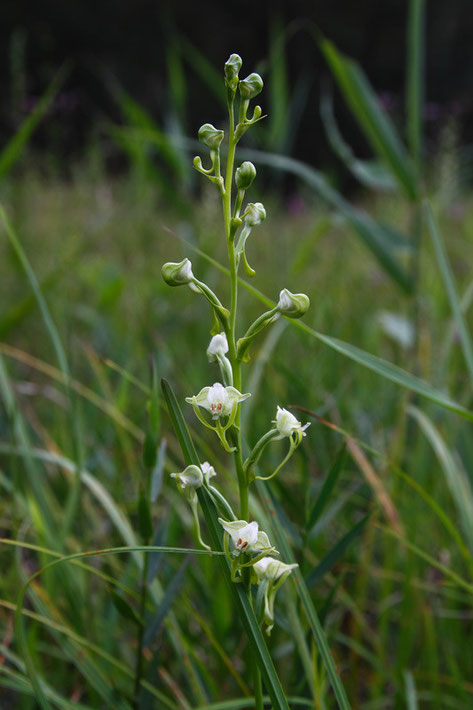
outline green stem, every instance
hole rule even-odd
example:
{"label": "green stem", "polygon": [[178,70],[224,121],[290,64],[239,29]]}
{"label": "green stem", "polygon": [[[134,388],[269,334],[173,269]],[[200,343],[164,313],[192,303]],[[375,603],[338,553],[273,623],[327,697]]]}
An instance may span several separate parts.
{"label": "green stem", "polygon": [[[235,249],[231,231],[232,203],[232,189],[236,142],[235,138],[234,107],[233,98],[229,103],[229,141],[226,170],[225,189],[223,199],[223,209],[230,270],[231,286],[230,322],[228,343],[229,347],[229,358],[232,366],[234,387],[241,392],[241,364],[237,358],[235,329],[238,299],[238,282]],[[233,438],[233,443],[236,448],[234,454],[235,466],[238,478],[240,501],[240,514],[242,519],[248,520],[248,482],[243,467],[241,448],[240,421],[240,405],[238,405]]]}

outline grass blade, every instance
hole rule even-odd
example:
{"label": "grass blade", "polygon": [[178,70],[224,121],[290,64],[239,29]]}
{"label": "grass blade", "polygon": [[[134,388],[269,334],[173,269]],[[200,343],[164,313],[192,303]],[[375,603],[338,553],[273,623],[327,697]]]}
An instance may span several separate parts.
{"label": "grass blade", "polygon": [[425,26],[425,0],[409,0],[407,31],[407,59],[406,66],[407,80],[406,95],[407,117],[407,135],[410,152],[418,174],[420,173],[422,157],[422,114],[424,99],[424,82]]}
{"label": "grass blade", "polygon": [[[455,412],[466,419],[473,421],[473,412],[460,405],[447,394],[435,388],[423,380],[384,359],[378,357],[344,341],[321,333],[308,326],[300,320],[288,319],[290,324],[343,355],[381,376],[436,403],[445,408]],[[269,308],[273,308],[276,305],[274,301],[243,279],[239,278],[239,284]],[[186,240],[179,238],[193,251],[211,263],[223,273],[229,274],[228,269]]]}
{"label": "grass blade", "polygon": [[[17,637],[23,656],[27,673],[35,693],[35,697],[43,710],[53,710],[45,694],[29,651],[23,620],[23,607],[26,594],[30,586],[43,572],[63,563],[95,556],[105,556],[138,552],[165,552],[175,554],[201,554],[217,556],[223,556],[224,552],[171,547],[142,546],[120,547],[103,549],[76,553],[53,560],[45,565],[27,579],[20,592],[15,611],[15,628]],[[108,697],[110,691],[107,686],[101,684],[102,695]],[[119,707],[128,708],[128,704],[123,701]],[[89,671],[94,673],[94,667],[90,665]]]}
{"label": "grass blade", "polygon": [[376,95],[358,64],[338,51],[330,41],[323,38],[318,42],[322,52],[343,94],[346,101],[373,149],[388,165],[406,195],[413,201],[417,198],[417,187],[415,173],[412,162],[408,154],[388,116],[380,108]]}
{"label": "grass blade", "polygon": [[469,479],[456,463],[455,458],[431,420],[415,406],[411,405],[408,409],[409,414],[414,417],[429,441],[439,461],[444,472],[447,484],[458,511],[465,538],[471,552],[473,552],[473,493]]}
{"label": "grass blade", "polygon": [[396,187],[396,183],[393,178],[391,173],[385,168],[384,164],[376,163],[372,161],[360,160],[356,158],[351,147],[345,142],[337,125],[335,119],[333,105],[333,99],[331,91],[328,90],[322,93],[320,104],[320,111],[327,137],[331,146],[334,151],[358,181],[364,186],[377,191],[381,190],[388,191],[392,191]]}
{"label": "grass blade", "polygon": [[28,142],[40,122],[47,112],[52,102],[63,84],[68,73],[68,69],[67,65],[63,65],[56,74],[44,93],[33,110],[20,126],[16,133],[10,140],[0,153],[0,181],[4,179],[12,167],[19,158],[25,146]]}
{"label": "grass blade", "polygon": [[[343,686],[339,676],[324,633],[307,587],[299,567],[293,569],[293,575],[297,592],[303,607],[318,649],[324,664],[340,710],[350,710],[350,705]],[[283,526],[275,524],[273,530],[277,547],[281,553],[281,557],[289,564],[297,563],[288,542],[286,533]],[[256,481],[257,489],[269,519],[272,517],[272,503],[267,491],[267,485],[262,481]]]}
{"label": "grass blade", "polygon": [[451,308],[455,319],[459,334],[466,363],[470,377],[473,383],[473,342],[466,323],[447,256],[443,242],[435,219],[429,203],[425,203],[424,207],[427,223],[434,247],[436,257],[443,283],[449,299]]}
{"label": "grass blade", "polygon": [[240,154],[244,157],[296,175],[313,189],[330,205],[338,211],[371,251],[384,269],[398,284],[402,289],[408,293],[412,291],[412,286],[410,278],[399,258],[399,254],[411,251],[411,247],[407,237],[393,228],[387,230],[363,211],[354,207],[338,192],[331,186],[324,175],[307,164],[289,157],[261,151],[241,149]]}
{"label": "grass blade", "polygon": [[335,545],[321,561],[317,566],[306,578],[306,583],[308,587],[315,585],[336,563],[342,556],[351,543],[360,535],[366,524],[371,516],[371,513],[368,513],[345,534]]}
{"label": "grass blade", "polygon": [[186,572],[188,561],[187,559],[181,566],[168,585],[164,596],[158,608],[149,619],[145,619],[145,631],[143,641],[144,647],[148,647],[153,641],[168,612],[184,581],[185,572]]}
{"label": "grass blade", "polygon": [[[231,583],[228,561],[222,557],[221,564],[223,573],[232,598],[248,637],[254,656],[258,663],[265,686],[270,695],[274,710],[290,710],[276,671],[249,600],[242,585]],[[163,393],[169,409],[169,413],[179,441],[186,464],[201,465],[176,398],[167,380],[162,380]],[[197,489],[197,494],[209,531],[213,548],[222,551],[222,528],[218,521],[214,504],[204,486]]]}
{"label": "grass blade", "polygon": [[307,535],[310,535],[310,532],[318,520],[327,503],[346,461],[346,449],[344,446],[338,454],[333,463],[328,473],[318,496],[308,516],[307,524],[306,525]]}

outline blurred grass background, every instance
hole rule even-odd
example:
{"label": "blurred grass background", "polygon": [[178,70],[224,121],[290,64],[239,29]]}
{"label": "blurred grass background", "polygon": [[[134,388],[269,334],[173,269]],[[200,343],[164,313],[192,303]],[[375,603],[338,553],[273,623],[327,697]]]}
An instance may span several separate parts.
{"label": "blurred grass background", "polygon": [[[199,183],[189,167],[195,150],[192,127],[224,119],[220,104],[196,108],[187,76],[189,56],[198,69],[200,94],[211,97],[215,65],[201,47],[192,54],[176,31],[168,45],[165,84],[169,110],[158,114],[116,76],[100,83],[116,114],[99,116],[80,143],[80,157],[70,157],[59,138],[68,122],[54,104],[77,70],[76,64],[52,90],[50,113],[21,116],[0,157],[1,201],[34,271],[68,362],[73,384],[58,359],[58,344],[46,327],[15,247],[3,228],[0,243],[0,525],[2,537],[62,554],[132,543],[139,536],[138,493],[143,471],[141,460],[152,359],[159,376],[169,378],[180,401],[218,378],[205,359],[210,323],[207,304],[185,289],[170,290],[160,279],[161,263],[191,257],[195,274],[224,296],[229,288],[225,277],[194,249],[225,264],[220,208],[215,192]],[[251,445],[266,431],[277,405],[305,407],[296,416],[313,421],[303,446],[270,487],[285,530],[308,583],[353,708],[471,708],[473,688],[471,681],[472,563],[471,423],[367,370],[284,322],[259,341],[245,376],[253,395],[244,412],[246,434]],[[471,411],[472,395],[460,319],[453,312],[429,229],[415,227],[421,200],[405,197],[392,161],[353,164],[351,157],[318,165],[310,152],[299,153],[304,124],[295,119],[320,110],[301,83],[292,79],[291,63],[278,49],[288,27],[282,6],[269,24],[273,32],[262,66],[267,68],[262,105],[270,116],[249,149],[260,149],[262,165],[281,155],[298,157],[311,167],[324,168],[324,183],[371,219],[384,250],[399,268],[415,269],[410,293],[351,227],[353,214],[324,199],[311,181],[262,167],[250,199],[264,201],[269,216],[249,243],[249,258],[257,273],[254,285],[273,300],[282,288],[309,293],[312,306],[304,321],[316,330],[342,340],[414,373]],[[89,562],[106,580],[73,565],[62,565],[41,576],[27,597],[27,646],[41,686],[54,707],[130,708],[137,624],[127,603],[135,608],[139,558],[130,555]],[[187,560],[155,553],[151,563],[146,658],[152,691],[144,687],[139,708],[239,708],[246,695],[245,641],[213,559]],[[462,118],[444,107],[435,132],[423,132],[419,184],[434,207],[468,328],[473,295],[471,269],[473,216],[468,145]],[[298,605],[294,589],[288,584],[278,603],[278,624],[269,643],[293,707],[336,708],[316,645]],[[3,543],[0,600],[0,708],[36,708],[30,674],[13,628],[13,612],[22,582],[52,557],[47,552]],[[167,476],[183,466],[179,448],[163,411],[158,464],[154,472],[153,524],[155,544],[194,546],[191,515]],[[236,496],[235,482],[212,438],[198,430],[190,412],[185,412],[203,458],[214,464],[228,496]],[[256,300],[243,290],[245,325],[262,310]],[[409,239],[410,252],[386,238],[385,222]],[[321,511],[315,504],[328,481],[334,486]],[[408,125],[406,144],[414,160],[416,142]],[[73,483],[76,466],[87,472],[76,489]],[[379,188],[387,175],[391,189],[367,189],[367,180]],[[255,493],[253,513],[265,517]],[[425,106],[419,91],[410,106]],[[362,168],[365,185],[354,186]]]}

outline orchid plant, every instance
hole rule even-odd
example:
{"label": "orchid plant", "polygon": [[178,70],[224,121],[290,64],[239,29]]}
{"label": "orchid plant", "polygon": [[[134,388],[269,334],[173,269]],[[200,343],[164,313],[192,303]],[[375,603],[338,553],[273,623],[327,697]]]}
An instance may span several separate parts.
{"label": "orchid plant", "polygon": [[[274,605],[276,592],[297,564],[286,564],[275,557],[279,553],[271,544],[268,536],[251,517],[249,507],[249,487],[255,479],[270,480],[281,470],[302,442],[309,424],[302,425],[291,412],[279,406],[267,432],[250,448],[243,439],[240,425],[242,405],[252,394],[243,390],[242,367],[249,358],[249,349],[258,335],[282,316],[298,318],[305,314],[310,304],[306,294],[295,294],[283,287],[274,307],[260,315],[241,336],[237,332],[238,297],[238,281],[240,269],[252,278],[256,272],[248,263],[247,244],[252,232],[266,217],[266,210],[260,202],[245,202],[246,195],[256,176],[256,167],[247,160],[236,168],[236,147],[247,130],[264,118],[261,107],[257,105],[249,112],[250,102],[263,90],[263,81],[258,74],[252,73],[244,79],[239,78],[242,61],[238,54],[232,54],[225,64],[224,73],[229,120],[225,156],[222,161],[221,150],[225,137],[224,131],[207,122],[198,130],[199,139],[209,151],[209,163],[197,155],[193,162],[195,169],[214,184],[222,200],[224,228],[228,253],[230,280],[229,303],[226,307],[209,286],[195,276],[189,258],[177,263],[168,262],[162,268],[163,279],[171,287],[186,285],[194,292],[203,296],[210,305],[214,322],[207,351],[208,361],[218,366],[221,381],[203,386],[197,394],[186,397],[200,423],[215,433],[224,450],[232,455],[239,489],[239,520],[223,494],[209,482],[216,472],[206,461],[201,466],[191,465],[181,472],[171,474],[192,507],[199,542],[205,546],[200,533],[197,490],[204,486],[220,515],[218,519],[224,538],[224,550],[230,564],[232,582],[244,585],[263,626],[269,635],[274,624]],[[267,446],[273,441],[288,438],[289,449],[280,463],[265,476],[256,475]]]}

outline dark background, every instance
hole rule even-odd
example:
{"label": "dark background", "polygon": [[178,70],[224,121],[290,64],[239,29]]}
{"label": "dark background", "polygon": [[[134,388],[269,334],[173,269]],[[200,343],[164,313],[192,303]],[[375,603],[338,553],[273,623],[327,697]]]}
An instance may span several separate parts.
{"label": "dark background", "polygon": [[[315,27],[336,43],[337,47],[360,62],[383,102],[398,124],[403,120],[407,2],[400,0],[300,0],[296,2],[163,2],[148,0],[2,0],[0,10],[0,78],[1,82],[0,139],[4,145],[63,62],[70,61],[70,74],[46,122],[35,135],[33,146],[39,151],[53,152],[67,163],[81,158],[87,144],[98,137],[106,144],[106,122],[123,120],[109,88],[113,77],[164,127],[175,109],[169,89],[169,47],[180,50],[186,85],[180,120],[184,133],[192,136],[203,121],[217,121],[224,113],[194,68],[189,44],[219,69],[231,52],[238,52],[244,59],[242,75],[256,69],[264,75],[268,66],[271,36],[282,35],[291,87],[305,86],[306,98],[301,108],[297,133],[289,149],[291,154],[323,167],[335,164],[333,155],[325,140],[319,117],[320,85],[329,75],[314,39]],[[473,5],[471,0],[427,0],[425,133],[427,151],[432,149],[448,117],[455,117],[462,144],[473,142]],[[369,152],[339,99],[336,111],[345,136],[362,158]],[[120,169],[120,162],[110,160],[111,170]],[[267,110],[267,98],[263,95],[262,102]]]}

